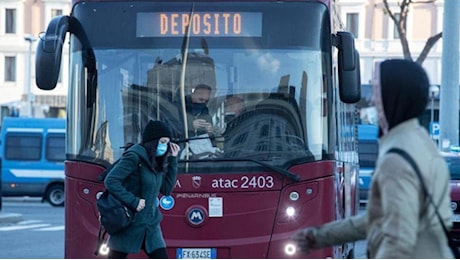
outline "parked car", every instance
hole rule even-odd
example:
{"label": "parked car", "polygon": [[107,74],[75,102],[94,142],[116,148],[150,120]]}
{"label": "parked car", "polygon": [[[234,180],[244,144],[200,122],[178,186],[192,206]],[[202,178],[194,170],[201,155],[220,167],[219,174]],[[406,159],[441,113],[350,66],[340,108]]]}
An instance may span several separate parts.
{"label": "parked car", "polygon": [[453,226],[452,230],[452,234],[456,239],[460,240],[460,153],[443,153],[443,157],[445,158],[449,168],[451,177],[450,185],[451,187],[451,208],[454,214],[452,217]]}

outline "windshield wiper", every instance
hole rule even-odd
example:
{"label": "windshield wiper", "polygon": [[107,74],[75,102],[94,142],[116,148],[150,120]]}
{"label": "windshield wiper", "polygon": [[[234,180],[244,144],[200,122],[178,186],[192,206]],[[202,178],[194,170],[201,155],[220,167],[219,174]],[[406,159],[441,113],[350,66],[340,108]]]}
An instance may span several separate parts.
{"label": "windshield wiper", "polygon": [[262,166],[267,169],[284,176],[296,182],[300,180],[299,176],[285,169],[265,163],[261,161],[253,159],[247,158],[220,158],[218,159],[207,159],[193,160],[189,160],[185,161],[188,163],[193,162],[253,162]]}

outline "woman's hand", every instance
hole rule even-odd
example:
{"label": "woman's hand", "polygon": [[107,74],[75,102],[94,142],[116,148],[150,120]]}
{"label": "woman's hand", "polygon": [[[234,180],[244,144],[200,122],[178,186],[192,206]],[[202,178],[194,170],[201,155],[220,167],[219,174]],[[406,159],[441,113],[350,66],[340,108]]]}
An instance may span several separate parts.
{"label": "woman's hand", "polygon": [[297,244],[297,245],[301,250],[302,252],[306,254],[310,253],[311,249],[317,248],[316,233],[316,229],[314,228],[307,228],[300,230],[297,233],[296,232],[292,238]]}
{"label": "woman's hand", "polygon": [[178,154],[180,150],[180,146],[175,143],[170,142],[171,151],[171,155],[174,157],[176,157]]}
{"label": "woman's hand", "polygon": [[136,209],[137,211],[138,212],[139,212],[145,208],[145,199],[141,199],[140,198],[139,203]]}

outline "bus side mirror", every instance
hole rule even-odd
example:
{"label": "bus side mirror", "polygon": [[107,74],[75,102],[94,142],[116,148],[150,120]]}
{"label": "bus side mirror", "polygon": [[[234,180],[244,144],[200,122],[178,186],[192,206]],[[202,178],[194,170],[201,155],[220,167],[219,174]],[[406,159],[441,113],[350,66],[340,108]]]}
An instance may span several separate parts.
{"label": "bus side mirror", "polygon": [[47,29],[45,34],[41,36],[38,42],[36,56],[36,83],[39,88],[43,90],[50,90],[54,89],[57,83],[61,66],[62,48],[69,25],[69,16],[56,16],[51,21]]}
{"label": "bus side mirror", "polygon": [[361,98],[360,66],[359,54],[355,48],[354,43],[354,38],[352,34],[348,32],[337,32],[337,46],[339,50],[338,53],[338,65],[339,87],[340,98],[343,102],[348,103],[354,103],[358,102]]}

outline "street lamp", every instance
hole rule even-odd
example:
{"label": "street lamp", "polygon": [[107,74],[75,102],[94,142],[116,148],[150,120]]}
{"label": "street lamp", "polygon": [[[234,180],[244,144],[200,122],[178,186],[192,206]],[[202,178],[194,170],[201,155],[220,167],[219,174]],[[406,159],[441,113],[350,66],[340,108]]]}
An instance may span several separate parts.
{"label": "street lamp", "polygon": [[438,85],[431,85],[429,88],[429,93],[431,101],[431,108],[430,127],[430,135],[433,139],[433,134],[434,112],[434,99],[438,97],[439,95],[440,89]]}
{"label": "street lamp", "polygon": [[28,110],[28,114],[30,117],[34,117],[33,108],[34,97],[33,95],[31,86],[32,84],[31,77],[32,79],[32,49],[33,41],[34,43],[37,39],[37,38],[31,35],[27,35],[23,37],[25,41],[29,42],[28,62],[27,66],[26,85],[27,102]]}

